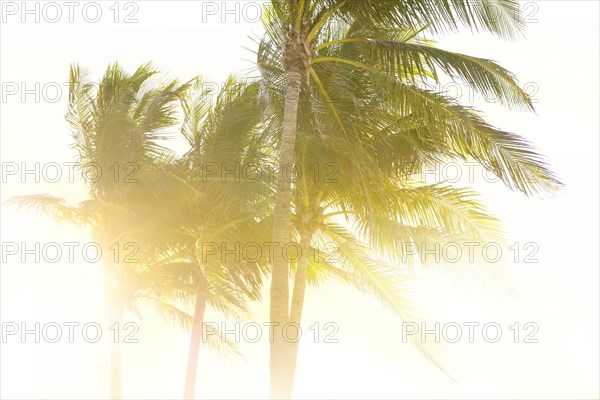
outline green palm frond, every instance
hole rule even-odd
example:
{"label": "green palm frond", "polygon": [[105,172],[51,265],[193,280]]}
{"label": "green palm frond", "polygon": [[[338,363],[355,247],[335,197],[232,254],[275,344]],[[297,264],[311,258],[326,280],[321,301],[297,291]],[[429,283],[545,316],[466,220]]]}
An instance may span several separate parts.
{"label": "green palm frond", "polygon": [[381,80],[378,85],[386,85],[388,91],[382,93],[392,108],[392,112],[384,110],[379,114],[379,123],[385,122],[385,128],[391,137],[403,138],[400,142],[415,145],[421,142],[429,146],[429,153],[436,156],[435,161],[442,161],[454,158],[470,159],[479,163],[502,180],[510,189],[519,191],[527,195],[539,195],[552,193],[561,188],[562,184],[530,141],[516,134],[497,129],[485,122],[473,109],[458,104],[437,93],[393,80],[376,76]]}
{"label": "green palm frond", "polygon": [[533,110],[533,105],[527,93],[520,87],[513,74],[492,61],[462,54],[446,51],[418,41],[407,42],[386,40],[368,37],[348,38],[343,44],[345,48],[338,49],[342,56],[329,55],[317,56],[312,63],[328,62],[343,63],[370,71],[376,71],[400,78],[407,78],[413,81],[418,78],[426,82],[431,76],[437,83],[441,81],[441,72],[452,79],[459,79],[478,90],[487,98],[498,99],[502,104],[527,110]]}
{"label": "green palm frond", "polygon": [[365,26],[372,24],[384,26],[394,26],[414,30],[426,25],[435,33],[455,32],[462,27],[477,31],[488,31],[500,37],[512,39],[521,35],[524,28],[524,22],[519,17],[519,9],[518,2],[514,0],[431,0],[413,1],[409,0],[389,1],[366,0],[362,1],[327,0],[319,2],[320,10],[320,16],[326,14],[326,10],[338,9],[333,18],[360,23]]}
{"label": "green palm frond", "polygon": [[2,206],[15,207],[19,210],[22,209],[33,210],[51,217],[57,221],[66,221],[77,224],[81,222],[81,216],[78,208],[71,206],[63,199],[46,194],[39,194],[41,195],[17,196],[10,198],[2,203]]}

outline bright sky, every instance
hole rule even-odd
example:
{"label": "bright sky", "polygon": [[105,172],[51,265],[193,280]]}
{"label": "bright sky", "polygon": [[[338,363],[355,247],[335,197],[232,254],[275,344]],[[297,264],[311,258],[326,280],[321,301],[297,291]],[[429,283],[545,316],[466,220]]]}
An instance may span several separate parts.
{"label": "bright sky", "polygon": [[[487,343],[476,328],[474,344],[464,340],[447,345],[441,361],[456,383],[432,367],[407,343],[402,343],[402,324],[376,302],[334,285],[307,293],[304,335],[300,351],[295,395],[299,398],[335,397],[340,398],[599,398],[599,352],[598,195],[599,191],[598,94],[599,3],[595,1],[538,1],[521,3],[528,20],[526,38],[510,43],[485,35],[456,34],[442,39],[442,48],[495,60],[517,74],[522,85],[535,94],[537,115],[505,110],[475,94],[473,104],[485,112],[490,122],[506,130],[522,133],[539,147],[566,185],[564,192],[549,200],[532,200],[508,191],[500,184],[486,183],[478,176],[474,186],[483,193],[490,209],[504,222],[510,244],[519,243],[520,263],[508,262],[503,268],[520,294],[510,298],[493,283],[485,265],[476,266],[468,279],[457,273],[451,286],[447,275],[427,277],[421,293],[423,303],[435,309],[437,322],[458,322],[466,336],[465,322],[498,323],[504,333],[498,343]],[[238,2],[239,14],[211,15],[212,5],[189,1],[176,1],[98,2],[102,14],[97,24],[85,21],[96,17],[93,8],[82,14],[85,3],[74,9],[72,24],[63,2],[57,2],[63,14],[59,23],[44,22],[55,17],[55,10],[40,2],[41,23],[31,14],[21,23],[21,2],[3,1],[0,41],[2,200],[17,194],[49,193],[77,201],[85,197],[85,186],[79,181],[72,183],[65,176],[56,183],[4,173],[14,165],[74,161],[65,115],[69,63],[81,63],[98,79],[109,62],[120,61],[129,71],[150,60],[162,70],[183,80],[200,74],[211,82],[222,82],[230,72],[247,73],[251,68],[253,42],[246,36],[262,32],[253,2]],[[8,243],[90,242],[90,238],[78,228],[57,225],[50,220],[3,208],[1,229],[3,248],[0,294],[2,322],[33,323],[102,322],[101,266],[78,258],[76,263],[20,262],[18,256],[7,256],[4,250]],[[56,344],[33,343],[33,334],[22,344],[18,335],[8,336],[2,346],[0,398],[101,398],[107,396],[107,359],[102,340],[94,345],[83,341],[77,329],[73,345],[64,338]],[[139,398],[171,398],[181,396],[188,336],[150,313],[140,325],[139,343],[125,345],[124,395]],[[224,360],[213,352],[202,351],[198,390],[200,397],[265,397],[268,385],[268,343],[263,339],[256,344],[240,343],[247,360]],[[322,343],[327,321],[338,325],[337,343]],[[37,83],[47,90],[37,103],[33,93],[21,98],[22,88],[33,89]],[[522,343],[532,328],[527,322],[536,323],[538,343]],[[256,322],[267,321],[266,305],[256,306]],[[320,343],[313,343],[310,325],[320,323]],[[524,263],[524,256],[537,249],[537,263]],[[512,324],[519,323],[519,343],[514,343]],[[137,23],[113,22],[118,8],[117,20],[138,19]],[[462,102],[471,102],[464,86]],[[107,326],[102,326],[105,338],[112,333]],[[206,320],[221,322],[212,312]],[[482,286],[473,275],[484,277]]]}

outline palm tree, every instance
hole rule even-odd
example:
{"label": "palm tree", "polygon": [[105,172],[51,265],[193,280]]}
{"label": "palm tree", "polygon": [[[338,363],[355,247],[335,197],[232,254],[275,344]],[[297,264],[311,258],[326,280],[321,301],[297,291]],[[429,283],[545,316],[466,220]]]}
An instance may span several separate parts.
{"label": "palm tree", "polygon": [[[163,137],[165,129],[173,126],[176,122],[175,108],[178,97],[185,87],[174,80],[169,82],[152,84],[151,78],[159,72],[149,64],[142,65],[131,75],[125,72],[121,66],[116,63],[109,66],[95,93],[93,83],[87,80],[80,67],[72,65],[70,76],[69,110],[66,117],[71,126],[80,165],[96,165],[102,175],[101,179],[90,185],[90,196],[94,199],[118,204],[124,198],[127,187],[133,182],[124,177],[122,172],[116,179],[109,179],[108,171],[131,167],[133,171],[147,168],[163,151],[160,141]],[[121,322],[125,303],[118,279],[118,264],[105,259],[105,288],[108,304],[108,317],[110,321]],[[103,249],[107,249],[118,232],[122,230],[120,222],[103,212],[93,233]],[[111,398],[122,398],[121,370],[121,351],[119,343],[110,343],[111,373]]]}
{"label": "palm tree", "polygon": [[[239,243],[266,242],[271,228],[271,220],[267,216],[270,211],[272,188],[268,177],[256,180],[240,179],[239,172],[244,166],[255,165],[263,166],[268,160],[267,131],[260,128],[260,115],[257,97],[259,85],[255,82],[244,82],[230,77],[212,102],[214,94],[205,92],[201,79],[196,81],[183,101],[184,121],[182,132],[191,148],[177,164],[178,173],[200,193],[202,201],[196,208],[186,211],[186,222],[179,227],[188,233],[191,240],[181,242],[177,245],[187,251],[187,260],[197,276],[196,304],[190,342],[183,398],[190,399],[194,397],[200,344],[203,334],[203,316],[208,293],[211,289],[219,292],[223,298],[243,311],[244,298],[252,301],[259,300],[263,276],[267,269],[267,261],[261,258],[254,261],[229,259],[225,257],[201,257],[206,246],[218,244],[218,247],[235,248]],[[238,170],[238,176],[232,176],[230,172]]]}
{"label": "palm tree", "polygon": [[[165,134],[165,130],[176,123],[176,103],[186,85],[180,85],[176,80],[165,82],[150,79],[158,73],[150,64],[141,65],[133,74],[128,74],[118,63],[110,64],[98,85],[91,82],[80,66],[72,65],[70,71],[69,107],[66,118],[71,126],[78,164],[87,178],[90,199],[73,208],[62,200],[51,196],[39,195],[13,199],[17,204],[40,208],[61,220],[67,220],[90,227],[92,235],[104,251],[105,256],[118,235],[131,223],[132,212],[127,207],[129,191],[139,187],[140,177],[148,172],[158,158],[162,157],[164,150],[160,143]],[[125,269],[120,260],[104,256],[104,282],[107,305],[107,320],[121,324],[127,300],[126,288],[122,278]],[[121,368],[121,349],[119,343],[110,342],[109,346],[110,364],[110,395],[114,400],[122,397]]]}
{"label": "palm tree", "polygon": [[[266,243],[271,229],[270,219],[266,216],[271,207],[271,181],[268,177],[254,181],[206,177],[205,164],[216,165],[227,170],[234,166],[267,163],[265,149],[267,131],[258,129],[260,118],[257,100],[258,84],[247,84],[231,77],[213,102],[214,93],[204,92],[200,78],[179,88],[174,99],[182,101],[184,122],[181,131],[191,148],[182,158],[174,159],[158,146],[152,148],[154,154],[146,159],[134,179],[135,184],[102,191],[106,195],[94,197],[72,207],[62,199],[45,195],[22,196],[11,199],[10,203],[39,210],[60,220],[90,227],[113,241],[134,242],[139,245],[136,262],[113,267],[112,278],[119,291],[119,299],[111,307],[129,308],[138,313],[140,304],[151,303],[171,322],[191,329],[191,335],[184,391],[184,398],[194,398],[199,349],[203,336],[203,316],[207,303],[227,316],[242,319],[248,314],[246,300],[259,300],[267,261],[262,258],[254,262],[237,262],[214,257],[207,260],[201,252],[208,242],[231,245],[252,240]],[[80,158],[87,161],[102,159],[109,167],[113,161],[108,150],[100,152],[104,158],[92,153],[94,139],[77,132]],[[76,68],[72,68],[72,102],[86,100],[92,94],[76,92],[81,82]],[[213,335],[206,337],[210,346],[222,348],[221,341]],[[227,341],[224,350],[239,354],[235,344]],[[97,100],[82,108],[92,107],[91,116],[95,112]],[[114,289],[107,286],[107,296],[114,296]],[[120,148],[112,146],[111,151],[118,153]],[[94,194],[103,188],[91,187]],[[186,311],[194,308],[193,317]],[[118,378],[113,376],[113,388]],[[109,90],[102,86],[104,95]],[[80,115],[69,115],[73,120]]]}
{"label": "palm tree", "polygon": [[[556,188],[559,184],[530,145],[520,137],[491,127],[474,112],[422,87],[421,83],[441,80],[443,75],[465,81],[486,95],[492,95],[507,106],[529,110],[533,108],[530,99],[519,87],[513,75],[492,61],[438,49],[419,36],[426,29],[434,33],[457,30],[461,25],[474,30],[486,30],[504,38],[513,38],[522,32],[523,25],[518,18],[518,2],[510,0],[494,2],[495,12],[490,1],[443,1],[425,0],[417,2],[393,1],[384,2],[336,0],[326,1],[292,0],[283,2],[273,0],[264,15],[266,35],[259,45],[258,61],[266,86],[279,93],[283,110],[279,162],[280,169],[294,162],[302,100],[310,103],[308,112],[316,115],[314,130],[324,137],[335,135],[355,140],[347,143],[346,156],[367,145],[374,146],[372,132],[414,130],[414,135],[390,135],[376,142],[380,146],[378,154],[394,171],[401,171],[399,154],[389,154],[385,149],[392,145],[410,158],[421,158],[424,147],[431,158],[439,160],[440,155],[475,158],[483,162],[511,187],[529,194]],[[289,365],[289,350],[276,330],[270,357],[272,397],[290,397],[293,366]],[[283,324],[290,319],[289,267],[284,260],[275,258],[271,288],[271,322]],[[287,180],[278,178],[274,215],[273,242],[287,242],[290,238],[292,184]],[[364,180],[359,189],[366,200],[373,196],[365,184],[370,179],[363,169],[355,172]],[[363,130],[366,135],[352,135],[356,119],[362,119],[363,127],[371,124],[370,130]],[[377,108],[369,104],[378,96],[381,100]],[[530,183],[529,176],[535,177],[538,183]],[[376,164],[377,157],[368,161]],[[367,211],[373,206],[369,201]]]}

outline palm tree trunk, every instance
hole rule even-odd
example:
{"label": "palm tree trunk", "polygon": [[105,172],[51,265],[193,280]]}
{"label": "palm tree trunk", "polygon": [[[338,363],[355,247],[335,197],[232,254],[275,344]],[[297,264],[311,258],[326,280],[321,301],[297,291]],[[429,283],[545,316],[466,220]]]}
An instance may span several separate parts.
{"label": "palm tree trunk", "polygon": [[[104,278],[108,325],[111,326],[117,322],[117,329],[121,329],[123,320],[124,308],[124,303],[119,289],[116,285],[115,276],[115,264],[110,262],[105,267],[105,271]],[[120,334],[117,340],[111,339],[108,344],[109,348],[110,389],[110,398],[114,400],[122,399],[122,347],[120,341]]]}
{"label": "palm tree trunk", "polygon": [[292,166],[295,156],[295,146],[297,131],[297,119],[301,82],[302,76],[300,72],[288,71],[286,75],[287,83],[283,127],[279,158],[279,171],[277,177],[277,188],[275,200],[273,227],[273,242],[278,246],[272,261],[272,279],[270,291],[270,320],[272,324],[273,336],[270,345],[270,389],[272,398],[288,398],[291,393],[291,389],[286,379],[289,367],[286,355],[286,344],[283,338],[282,331],[283,326],[288,322],[289,314],[289,268],[288,263],[279,252],[290,239],[291,221],[291,212],[290,208],[292,196],[291,180],[284,175],[288,167]]}
{"label": "palm tree trunk", "polygon": [[[306,231],[301,233],[300,244],[301,256],[297,264],[292,297],[290,316],[290,322],[299,326],[301,322],[305,293],[307,278],[307,271],[311,256],[310,251],[310,245],[313,233]],[[290,392],[289,395],[292,393],[296,369],[299,341],[288,343],[288,360],[289,368],[286,382]]]}
{"label": "palm tree trunk", "polygon": [[200,276],[197,292],[194,316],[191,332],[191,336],[188,357],[184,389],[184,400],[193,399],[194,397],[198,365],[199,353],[201,343],[203,335],[203,322],[208,294],[208,284],[206,280],[203,276]]}
{"label": "palm tree trunk", "polygon": [[313,234],[308,232],[303,232],[301,236],[300,244],[299,244],[302,255],[298,262],[295,277],[293,292],[290,315],[290,322],[299,324],[301,322],[303,307],[306,286],[308,266],[310,262],[310,244]]}

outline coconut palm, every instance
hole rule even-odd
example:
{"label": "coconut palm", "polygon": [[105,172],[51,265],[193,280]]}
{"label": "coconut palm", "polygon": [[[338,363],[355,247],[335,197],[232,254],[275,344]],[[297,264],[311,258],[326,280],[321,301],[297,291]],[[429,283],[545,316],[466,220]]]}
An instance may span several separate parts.
{"label": "coconut palm", "polygon": [[[76,206],[70,206],[62,199],[45,195],[22,196],[10,200],[21,207],[35,208],[53,216],[60,221],[69,221],[101,233],[113,241],[138,243],[137,261],[115,266],[112,277],[119,290],[119,303],[112,306],[128,307],[139,313],[139,305],[149,303],[155,306],[170,321],[192,329],[184,392],[184,398],[193,398],[196,380],[199,348],[204,336],[213,347],[220,348],[222,340],[214,335],[203,336],[203,316],[207,303],[227,316],[239,319],[247,316],[246,300],[259,300],[262,278],[268,262],[264,259],[251,262],[224,259],[218,256],[207,258],[202,254],[206,245],[214,243],[231,248],[237,243],[251,241],[266,242],[271,230],[270,219],[265,216],[270,207],[271,182],[268,176],[257,180],[222,179],[218,176],[208,176],[208,166],[226,170],[244,165],[264,165],[268,154],[264,152],[266,130],[258,131],[260,116],[257,101],[257,84],[250,84],[230,78],[219,94],[205,92],[201,79],[179,88],[174,99],[182,101],[184,122],[181,131],[191,149],[180,159],[169,157],[159,145],[141,153],[143,157],[152,152],[152,156],[145,158],[131,185],[90,187],[94,197]],[[81,160],[112,166],[114,161],[109,150],[99,152],[103,157],[91,154],[95,146],[93,140],[78,132],[77,141]],[[85,85],[81,94],[77,68],[72,68],[72,102],[90,97]],[[224,349],[238,353],[235,344],[228,341]],[[119,156],[120,147],[112,146],[110,150]],[[194,310],[193,317],[187,313],[190,308]],[[74,120],[81,114],[69,116]],[[130,162],[122,156],[119,161]],[[96,108],[95,102],[87,106]],[[106,227],[110,221],[110,232]]]}
{"label": "coconut palm", "polygon": [[[162,152],[161,140],[165,129],[173,126],[176,121],[175,113],[178,96],[186,88],[175,80],[163,83],[150,81],[159,72],[149,64],[141,66],[131,75],[125,72],[121,66],[116,63],[109,66],[98,86],[89,81],[79,66],[71,67],[70,79],[69,108],[66,117],[71,126],[79,164],[85,166],[94,165],[102,176],[89,186],[90,196],[94,199],[118,204],[123,197],[126,187],[135,183],[135,177],[129,180],[122,169],[146,169]],[[117,277],[118,265],[110,260],[105,260],[105,285],[110,321],[121,322],[123,316],[124,302]],[[104,212],[93,233],[103,249],[107,249],[120,229],[119,222]],[[111,373],[111,398],[122,397],[121,370],[121,350],[118,343],[110,343]],[[107,174],[116,170],[120,172],[115,179]]]}
{"label": "coconut palm", "polygon": [[[266,36],[259,44],[258,64],[267,87],[278,93],[279,104],[272,107],[283,115],[272,120],[281,124],[279,166],[287,166],[295,161],[295,148],[302,118],[301,104],[308,101],[307,113],[315,115],[314,131],[324,137],[335,136],[348,139],[340,151],[351,157],[363,147],[379,145],[378,155],[367,162],[386,161],[386,167],[402,172],[401,162],[429,154],[429,159],[440,160],[440,156],[471,157],[481,161],[511,187],[527,194],[558,188],[558,182],[529,143],[516,135],[493,128],[473,111],[423,88],[427,82],[439,82],[446,78],[463,80],[487,96],[493,96],[509,107],[532,110],[532,104],[511,73],[492,61],[442,50],[423,38],[423,32],[440,33],[457,30],[460,26],[491,32],[503,38],[513,38],[522,32],[523,25],[519,19],[517,2],[509,0],[500,2],[476,1],[388,1],[384,2],[335,0],[327,1],[294,0],[286,2],[272,1],[264,16]],[[288,278],[289,268],[284,259],[274,259],[271,291],[271,320],[282,324],[290,319]],[[291,392],[289,352],[277,331],[271,347],[271,392],[274,397],[289,397]],[[273,242],[287,242],[290,238],[292,184],[287,180],[278,178],[274,216]],[[373,169],[362,168],[354,170],[363,183],[356,188],[367,201],[366,212],[373,208],[369,174]],[[376,132],[398,133],[402,130],[415,132],[411,135],[381,135]],[[361,123],[363,136],[354,133],[358,119]]]}
{"label": "coconut palm", "polygon": [[[70,72],[69,106],[66,118],[71,126],[78,164],[87,181],[90,199],[73,208],[57,198],[49,196],[35,196],[14,200],[29,206],[40,207],[59,218],[81,223],[90,227],[92,235],[106,254],[118,235],[130,222],[122,211],[127,194],[139,181],[139,176],[151,169],[155,159],[160,157],[164,150],[160,142],[164,138],[165,130],[176,123],[176,109],[178,97],[186,87],[175,80],[170,81],[152,80],[158,71],[149,64],[142,65],[132,74],[127,73],[118,63],[110,64],[98,85],[89,80],[86,73],[80,66],[71,65]],[[121,260],[114,260],[111,256],[103,258],[108,321],[121,323],[126,302],[123,284],[118,278],[123,268]],[[110,398],[121,398],[122,392],[121,373],[121,349],[118,343],[110,343]]]}
{"label": "coconut palm", "polygon": [[[179,227],[188,234],[188,240],[178,242],[179,249],[185,249],[185,258],[194,269],[198,284],[183,398],[190,399],[194,397],[200,343],[203,335],[203,318],[207,292],[211,289],[230,294],[222,298],[243,310],[244,299],[255,301],[259,299],[263,275],[267,269],[267,261],[263,258],[252,260],[223,256],[222,249],[236,249],[240,243],[267,242],[271,228],[270,212],[272,193],[271,182],[268,176],[252,179],[242,173],[245,167],[253,165],[263,167],[268,163],[268,132],[260,128],[260,114],[257,94],[259,85],[229,77],[220,93],[208,93],[201,80],[197,80],[183,101],[184,115],[183,134],[191,148],[178,162],[176,168],[179,174],[201,194],[202,202],[195,208],[186,210],[186,222]],[[217,254],[208,255],[208,247],[213,252],[218,247]]]}

